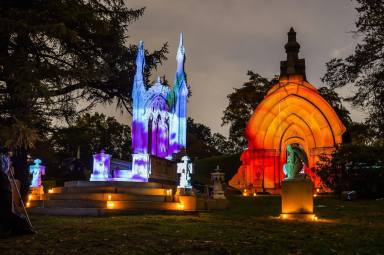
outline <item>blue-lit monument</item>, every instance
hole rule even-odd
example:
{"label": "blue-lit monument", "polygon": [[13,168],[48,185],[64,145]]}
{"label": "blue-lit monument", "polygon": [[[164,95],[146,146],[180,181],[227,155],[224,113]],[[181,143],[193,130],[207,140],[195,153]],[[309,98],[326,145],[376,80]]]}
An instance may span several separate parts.
{"label": "blue-lit monument", "polygon": [[[168,164],[165,160],[173,160],[175,154],[186,148],[187,103],[188,91],[184,69],[185,57],[185,51],[182,34],[180,34],[180,39],[176,57],[177,64],[177,68],[173,85],[162,84],[159,78],[153,85],[148,86],[145,82],[144,76],[145,58],[144,43],[141,41],[138,46],[138,50],[136,60],[136,70],[132,92],[133,109],[132,124],[132,169],[127,169],[114,171],[104,164],[102,153],[94,155],[94,168],[90,181],[126,181],[145,182],[151,179],[151,173],[152,169],[158,169]],[[184,183],[186,176],[183,176],[183,186],[191,186]],[[192,166],[189,159],[188,160],[190,170]],[[155,168],[153,164],[158,164]],[[156,159],[150,160],[155,157]]]}
{"label": "blue-lit monument", "polygon": [[145,65],[144,46],[143,42],[140,42],[136,61],[136,71],[132,93],[133,105],[132,136],[132,147],[133,151],[132,160],[132,170],[134,174],[144,178],[148,178],[151,171],[150,155],[166,159],[172,159],[173,155],[179,152],[186,146],[187,100],[188,94],[188,90],[186,82],[186,76],[184,71],[185,51],[183,44],[183,38],[181,33],[176,59],[177,63],[177,67],[174,84],[170,86],[161,83],[160,79],[148,89],[145,83],[143,73]]}

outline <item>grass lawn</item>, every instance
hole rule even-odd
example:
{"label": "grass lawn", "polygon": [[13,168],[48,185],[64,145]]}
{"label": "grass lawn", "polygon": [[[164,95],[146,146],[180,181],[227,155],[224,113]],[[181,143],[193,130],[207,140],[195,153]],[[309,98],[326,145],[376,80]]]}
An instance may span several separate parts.
{"label": "grass lawn", "polygon": [[146,214],[112,217],[66,217],[32,216],[32,221],[39,234],[0,240],[0,254],[149,254],[384,254],[384,200],[357,201],[351,202],[342,201],[327,197],[317,197],[315,201],[315,213],[321,220],[317,222],[283,221],[272,217],[280,214],[280,198],[275,196],[265,197],[260,196],[254,198],[230,197],[230,209],[225,211],[178,216],[155,214]]}

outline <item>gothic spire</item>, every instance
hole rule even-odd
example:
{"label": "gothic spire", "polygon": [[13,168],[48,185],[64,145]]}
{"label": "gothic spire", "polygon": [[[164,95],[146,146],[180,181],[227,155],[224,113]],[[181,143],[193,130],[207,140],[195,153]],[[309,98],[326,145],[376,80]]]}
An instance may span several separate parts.
{"label": "gothic spire", "polygon": [[185,53],[185,49],[183,43],[183,35],[184,34],[180,33],[179,46],[177,52],[176,58],[177,64],[177,73],[185,72],[184,71]]}
{"label": "gothic spire", "polygon": [[144,46],[144,42],[142,41],[140,41],[138,47],[138,49],[136,59],[136,74],[142,74],[145,66],[145,59]]}

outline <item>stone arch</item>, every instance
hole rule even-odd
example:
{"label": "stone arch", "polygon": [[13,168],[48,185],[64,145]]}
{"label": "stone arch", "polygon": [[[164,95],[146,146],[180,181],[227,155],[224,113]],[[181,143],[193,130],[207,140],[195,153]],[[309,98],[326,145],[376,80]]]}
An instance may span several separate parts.
{"label": "stone arch", "polygon": [[[316,88],[305,80],[302,75],[290,75],[281,77],[278,83],[271,88],[264,99],[255,110],[249,121],[245,130],[245,135],[248,141],[248,149],[244,151],[241,157],[242,165],[239,169],[238,173],[230,180],[230,185],[237,188],[245,188],[251,185],[263,189],[278,191],[284,176],[282,167],[286,160],[285,150],[287,145],[291,143],[297,143],[301,145],[308,157],[309,163],[309,168],[305,170],[313,179],[316,186],[320,186],[320,180],[311,172],[310,168],[314,167],[319,159],[319,155],[324,153],[330,155],[336,146],[342,142],[342,138],[345,128],[336,113],[323,97],[318,93]],[[252,183],[255,175],[259,176],[262,175],[263,179],[261,183]],[[242,176],[247,176],[247,180],[240,180]]]}

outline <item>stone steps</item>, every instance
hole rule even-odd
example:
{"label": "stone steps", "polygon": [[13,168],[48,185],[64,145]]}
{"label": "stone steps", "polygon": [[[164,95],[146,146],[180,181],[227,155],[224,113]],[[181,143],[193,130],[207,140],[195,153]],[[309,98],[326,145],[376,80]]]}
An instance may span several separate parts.
{"label": "stone steps", "polygon": [[103,216],[124,215],[148,213],[156,213],[156,214],[160,213],[164,214],[181,215],[186,215],[195,214],[199,212],[184,211],[178,210],[179,211],[155,210],[125,210],[119,209],[111,210],[103,208],[46,208],[37,207],[33,208],[28,208],[28,212],[32,214],[46,215],[67,216]]}
{"label": "stone steps", "polygon": [[73,181],[64,183],[64,187],[57,187],[49,190],[49,192],[41,196],[32,196],[28,204],[28,209],[32,213],[58,215],[97,215],[118,214],[126,212],[139,211],[172,211],[174,212],[183,211],[183,205],[179,202],[175,202],[174,194],[176,190],[175,186],[151,182],[144,183],[134,182],[108,182]]}
{"label": "stone steps", "polygon": [[145,201],[168,202],[172,201],[172,196],[167,196],[162,194],[160,195],[156,195],[150,194],[150,195],[122,193],[77,193],[72,192],[68,193],[53,193],[45,195],[45,200],[88,200],[105,201],[109,200],[118,201]]}
{"label": "stone steps", "polygon": [[59,187],[51,189],[51,193],[49,194],[66,193],[122,193],[136,195],[159,196],[165,196],[169,194],[169,190],[172,190],[169,188],[170,189],[162,188],[155,188],[143,187],[145,188],[137,187],[122,187],[104,186],[101,186],[97,187]]}
{"label": "stone steps", "polygon": [[114,181],[68,181],[70,182],[65,182],[64,187],[113,187],[120,188],[118,187],[131,188],[170,188],[173,186],[164,184],[152,182],[136,182]]}
{"label": "stone steps", "polygon": [[[176,202],[169,202],[147,201],[108,201],[86,200],[35,200],[30,202],[29,208],[89,208],[108,209],[131,210],[180,210],[180,204]],[[108,206],[111,202],[113,206]]]}

